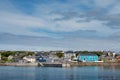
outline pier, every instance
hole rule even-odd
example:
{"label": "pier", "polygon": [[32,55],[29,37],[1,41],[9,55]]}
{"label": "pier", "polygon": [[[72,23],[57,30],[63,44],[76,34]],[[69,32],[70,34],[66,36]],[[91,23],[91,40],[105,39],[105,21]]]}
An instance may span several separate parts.
{"label": "pier", "polygon": [[70,64],[68,63],[40,63],[37,65],[41,66],[46,67],[70,67]]}

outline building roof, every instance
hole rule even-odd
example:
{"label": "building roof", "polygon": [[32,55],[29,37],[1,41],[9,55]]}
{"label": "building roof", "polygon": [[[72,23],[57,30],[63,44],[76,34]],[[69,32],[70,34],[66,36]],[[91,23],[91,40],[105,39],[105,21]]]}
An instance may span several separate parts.
{"label": "building roof", "polygon": [[25,56],[25,57],[30,59],[30,58],[34,59],[36,57],[34,56]]}
{"label": "building roof", "polygon": [[75,52],[71,51],[67,51],[64,53],[69,54],[73,54]]}
{"label": "building roof", "polygon": [[86,53],[84,54],[80,54],[80,56],[99,56],[96,54],[90,53]]}

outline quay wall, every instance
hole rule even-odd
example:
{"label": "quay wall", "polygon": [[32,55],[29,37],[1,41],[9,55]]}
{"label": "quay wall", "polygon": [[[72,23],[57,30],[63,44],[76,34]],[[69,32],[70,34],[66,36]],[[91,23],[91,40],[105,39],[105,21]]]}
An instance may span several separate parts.
{"label": "quay wall", "polygon": [[41,63],[43,64],[35,63],[0,63],[0,66],[37,66],[50,67],[68,67],[81,66],[120,66],[120,63],[116,62],[70,62],[68,63]]}
{"label": "quay wall", "polygon": [[120,66],[120,63],[116,62],[70,62],[70,65],[73,66]]}
{"label": "quay wall", "polygon": [[46,67],[62,67],[62,64],[43,64],[45,68]]}
{"label": "quay wall", "polygon": [[70,67],[70,64],[66,63],[44,63],[43,66],[46,67]]}
{"label": "quay wall", "polygon": [[38,63],[0,63],[0,66],[38,66]]}

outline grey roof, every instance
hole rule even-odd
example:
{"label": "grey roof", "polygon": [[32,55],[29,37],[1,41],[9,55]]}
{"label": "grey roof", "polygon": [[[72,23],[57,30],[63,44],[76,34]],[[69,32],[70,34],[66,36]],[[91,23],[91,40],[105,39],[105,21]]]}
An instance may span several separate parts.
{"label": "grey roof", "polygon": [[71,51],[67,51],[64,53],[69,54],[73,54],[75,52]]}
{"label": "grey roof", "polygon": [[84,54],[80,54],[80,56],[99,56],[96,54],[90,53],[86,53]]}
{"label": "grey roof", "polygon": [[35,58],[35,56],[26,56],[26,58]]}

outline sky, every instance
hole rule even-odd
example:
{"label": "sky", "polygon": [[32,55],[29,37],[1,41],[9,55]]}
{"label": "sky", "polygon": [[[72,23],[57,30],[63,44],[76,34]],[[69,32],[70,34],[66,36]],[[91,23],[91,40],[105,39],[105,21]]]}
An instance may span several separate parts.
{"label": "sky", "polygon": [[89,51],[98,50],[120,50],[120,0],[0,0],[0,50],[91,50]]}

